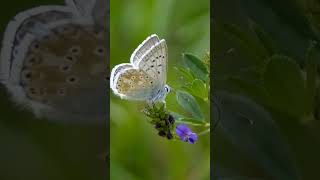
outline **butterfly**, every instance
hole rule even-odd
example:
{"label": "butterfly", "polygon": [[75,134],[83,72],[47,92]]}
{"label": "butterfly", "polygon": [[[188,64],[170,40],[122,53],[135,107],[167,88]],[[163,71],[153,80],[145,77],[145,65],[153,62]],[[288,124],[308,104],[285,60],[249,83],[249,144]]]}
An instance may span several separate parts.
{"label": "butterfly", "polygon": [[130,58],[130,63],[124,63],[117,65],[112,69],[110,79],[110,87],[114,93],[124,99],[142,101],[146,101],[152,103],[159,101],[165,102],[166,95],[170,92],[170,87],[166,84],[167,74],[167,64],[168,54],[166,42],[163,38],[161,41],[157,35],[153,34],[145,39],[139,46],[135,49]]}
{"label": "butterfly", "polygon": [[36,117],[62,121],[64,120],[78,122],[81,120],[89,121],[97,120],[103,123],[106,113],[107,95],[105,91],[107,87],[105,83],[104,77],[106,73],[108,62],[108,57],[107,36],[109,28],[107,22],[109,14],[107,3],[105,0],[65,0],[65,5],[53,5],[41,6],[26,10],[17,14],[9,23],[6,28],[3,38],[0,60],[0,78],[1,82],[6,88],[11,96],[11,99],[17,104],[32,111]]}

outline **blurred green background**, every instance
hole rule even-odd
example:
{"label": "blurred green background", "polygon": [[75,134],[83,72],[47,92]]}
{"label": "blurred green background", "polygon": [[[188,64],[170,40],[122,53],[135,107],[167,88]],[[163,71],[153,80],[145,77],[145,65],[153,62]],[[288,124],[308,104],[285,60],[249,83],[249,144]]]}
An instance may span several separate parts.
{"label": "blurred green background", "polygon": [[213,152],[216,156],[213,162],[216,166],[214,174],[216,179],[277,179],[281,180],[288,179],[292,180],[297,179],[319,179],[318,164],[320,160],[319,153],[320,149],[319,96],[320,98],[319,77],[320,52],[319,43],[320,39],[319,32],[320,23],[319,19],[320,5],[319,1],[310,0],[213,0],[214,27],[212,35],[215,39],[213,44],[215,73],[214,80],[215,85],[213,91],[218,97],[223,116],[215,134],[213,143],[214,147]]}
{"label": "blurred green background", "polygon": [[[206,180],[210,179],[210,139],[208,134],[200,137],[199,141],[193,145],[184,142],[176,141],[170,141],[157,135],[157,131],[147,122],[147,117],[140,112],[143,107],[143,103],[122,100],[111,92],[110,109],[110,137],[111,179],[115,180],[122,179],[138,180],[142,179],[163,180],[179,179],[190,180]],[[210,48],[210,0],[198,0],[196,3],[192,0],[163,0],[159,1],[153,0],[111,0],[110,5],[110,69],[120,63],[128,63],[132,52],[146,37],[152,34],[156,34],[167,41],[169,55],[168,84],[174,88],[179,87],[179,74],[173,67],[182,67],[182,53],[190,52],[202,58]],[[172,93],[167,96],[167,108],[178,112],[182,110],[177,105],[174,94]],[[209,113],[209,109],[202,109],[208,117]]]}
{"label": "blurred green background", "polygon": [[[42,119],[36,119],[30,111],[20,106],[15,105],[9,98],[10,97],[3,85],[0,85],[0,167],[0,179],[3,180],[59,180],[72,180],[107,179],[105,156],[107,147],[107,136],[106,123],[94,124],[89,123],[83,124],[71,124],[59,123]],[[0,24],[0,32],[4,32],[9,21],[18,13],[25,10],[42,5],[64,5],[64,0],[12,0],[3,2],[0,7],[1,11]]]}

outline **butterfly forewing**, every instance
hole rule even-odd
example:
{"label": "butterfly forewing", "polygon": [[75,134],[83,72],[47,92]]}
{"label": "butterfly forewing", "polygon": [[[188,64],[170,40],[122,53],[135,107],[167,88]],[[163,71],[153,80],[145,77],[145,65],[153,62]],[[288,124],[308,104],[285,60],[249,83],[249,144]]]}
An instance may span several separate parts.
{"label": "butterfly forewing", "polygon": [[149,50],[154,46],[160,41],[157,35],[154,34],[146,38],[135,50],[131,56],[130,61],[133,65],[137,66],[138,63],[141,59],[148,51]]}
{"label": "butterfly forewing", "polygon": [[154,46],[150,49],[146,53],[141,59],[138,63],[138,68],[146,72],[149,76],[153,78],[163,86],[164,86],[166,82],[167,60],[167,48],[165,40],[162,40],[159,42]]}

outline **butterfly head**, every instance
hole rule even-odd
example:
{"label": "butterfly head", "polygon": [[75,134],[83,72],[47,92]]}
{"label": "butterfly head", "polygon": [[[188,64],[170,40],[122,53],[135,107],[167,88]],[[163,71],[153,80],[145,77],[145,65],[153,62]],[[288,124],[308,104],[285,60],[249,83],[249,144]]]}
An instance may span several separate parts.
{"label": "butterfly head", "polygon": [[171,90],[170,86],[166,85],[165,85],[162,91],[161,90],[159,94],[152,99],[152,102],[160,101],[164,101],[165,102],[166,97],[171,91]]}
{"label": "butterfly head", "polygon": [[166,85],[165,84],[164,91],[166,95],[170,93],[171,91],[171,90],[170,86]]}

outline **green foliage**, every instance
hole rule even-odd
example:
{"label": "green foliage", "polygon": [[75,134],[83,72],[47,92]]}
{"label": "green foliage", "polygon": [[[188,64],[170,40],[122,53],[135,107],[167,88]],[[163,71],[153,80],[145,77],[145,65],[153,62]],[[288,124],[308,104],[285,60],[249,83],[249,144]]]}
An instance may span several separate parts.
{"label": "green foliage", "polygon": [[183,88],[185,90],[195,97],[197,97],[203,100],[204,101],[208,101],[208,93],[209,95],[207,84],[206,84],[202,81],[200,79],[196,79],[191,83],[186,84]]}
{"label": "green foliage", "polygon": [[272,38],[271,39],[267,32],[256,23],[253,21],[249,21],[250,25],[251,28],[256,35],[262,45],[267,52],[268,54],[268,56],[272,56],[274,54],[278,52],[278,48],[276,47],[275,43]]}
{"label": "green foliage", "polygon": [[308,103],[311,107],[310,108],[309,114],[314,113],[313,110],[314,105],[315,107],[315,102],[317,87],[317,79],[318,81],[317,73],[317,69],[318,61],[320,57],[320,53],[318,45],[316,42],[311,42],[309,48],[307,52],[306,59],[306,79],[307,97]]}
{"label": "green foliage", "polygon": [[307,111],[305,82],[300,69],[296,62],[285,56],[280,56],[276,55],[276,56],[271,57],[269,62],[263,75],[263,79],[264,85],[268,94],[268,98],[269,104],[275,106],[277,109],[295,117],[303,117]]}
{"label": "green foliage", "polygon": [[185,67],[183,68],[179,68],[180,72],[183,77],[187,77],[187,81],[181,83],[178,89],[176,89],[176,98],[177,102],[184,111],[185,117],[180,118],[180,122],[186,121],[189,123],[191,122],[190,119],[198,121],[210,121],[204,118],[209,116],[204,116],[202,110],[209,109],[210,104],[209,100],[210,84],[208,77],[209,77],[210,70],[208,60],[210,57],[207,53],[202,60],[194,55],[188,53],[183,54],[183,59]]}
{"label": "green foliage", "polygon": [[[219,99],[223,117],[220,122],[221,134],[217,134],[223,141],[228,140],[230,144],[220,146],[222,156],[226,156],[217,162],[227,163],[230,154],[223,154],[224,150],[243,149],[238,155],[250,155],[242,160],[248,159],[257,163],[267,176],[273,179],[309,179],[315,175],[313,166],[319,159],[316,152],[320,150],[320,145],[318,140],[320,136],[319,130],[320,126],[318,122],[319,116],[319,77],[318,68],[320,56],[319,42],[306,26],[299,25],[291,18],[288,24],[284,23],[280,25],[277,18],[283,21],[293,12],[282,12],[278,9],[273,9],[280,17],[270,15],[274,27],[266,26],[271,20],[265,21],[265,17],[260,19],[260,12],[256,16],[246,17],[245,22],[249,22],[247,29],[233,24],[224,26],[225,32],[220,32],[216,36],[223,35],[222,39],[228,38],[227,47],[236,49],[237,56],[222,57],[221,61],[217,61],[217,66],[223,66],[226,60],[231,59],[231,62],[223,73],[223,79],[220,74],[216,74],[217,79],[221,78],[214,90]],[[259,10],[267,11],[260,1],[253,4],[245,4],[245,9],[252,13],[258,11],[252,7],[257,6]],[[277,5],[276,1],[265,3],[266,7],[273,7]],[[304,37],[314,37],[313,41],[306,45]],[[242,167],[234,167],[237,172],[241,172]],[[299,21],[304,20],[297,14],[291,17],[300,17]],[[236,68],[232,68],[234,62],[237,62]],[[293,35],[292,31],[300,33]],[[289,27],[295,29],[285,29]],[[221,48],[218,44],[217,49]],[[305,149],[313,149],[308,151]],[[232,166],[236,163],[232,162]]]}
{"label": "green foliage", "polygon": [[187,68],[191,70],[196,77],[204,81],[206,81],[208,78],[208,71],[203,61],[202,61],[198,58],[195,56],[191,54],[183,54],[183,59]]}
{"label": "green foliage", "polygon": [[[209,98],[210,85],[207,78],[209,74],[209,70],[208,65],[210,64],[205,64],[204,61],[195,56],[191,54],[184,54],[182,59],[186,62],[184,67],[175,67],[187,81],[180,84],[179,88],[175,89],[176,99],[176,103],[182,108],[184,116],[178,113],[173,111],[167,110],[164,105],[157,109],[157,106],[153,105],[151,108],[149,104],[145,109],[145,114],[152,119],[150,123],[155,124],[162,118],[158,116],[166,117],[166,120],[169,114],[173,116],[178,123],[182,123],[189,124],[197,126],[209,127],[211,123],[206,123],[205,121],[209,122],[209,119],[206,120],[204,114],[202,112],[206,107],[208,110],[210,105]],[[202,72],[202,75],[196,77],[194,74],[198,74]],[[204,57],[210,59],[209,54]],[[203,77],[205,80],[198,79]],[[199,105],[204,103],[205,105]],[[166,112],[169,111],[170,113]]]}
{"label": "green foliage", "polygon": [[203,116],[201,112],[200,108],[194,97],[190,94],[186,92],[182,91],[177,91],[177,96],[176,94],[177,101],[182,108],[187,112],[191,113],[192,117],[202,120]]}

